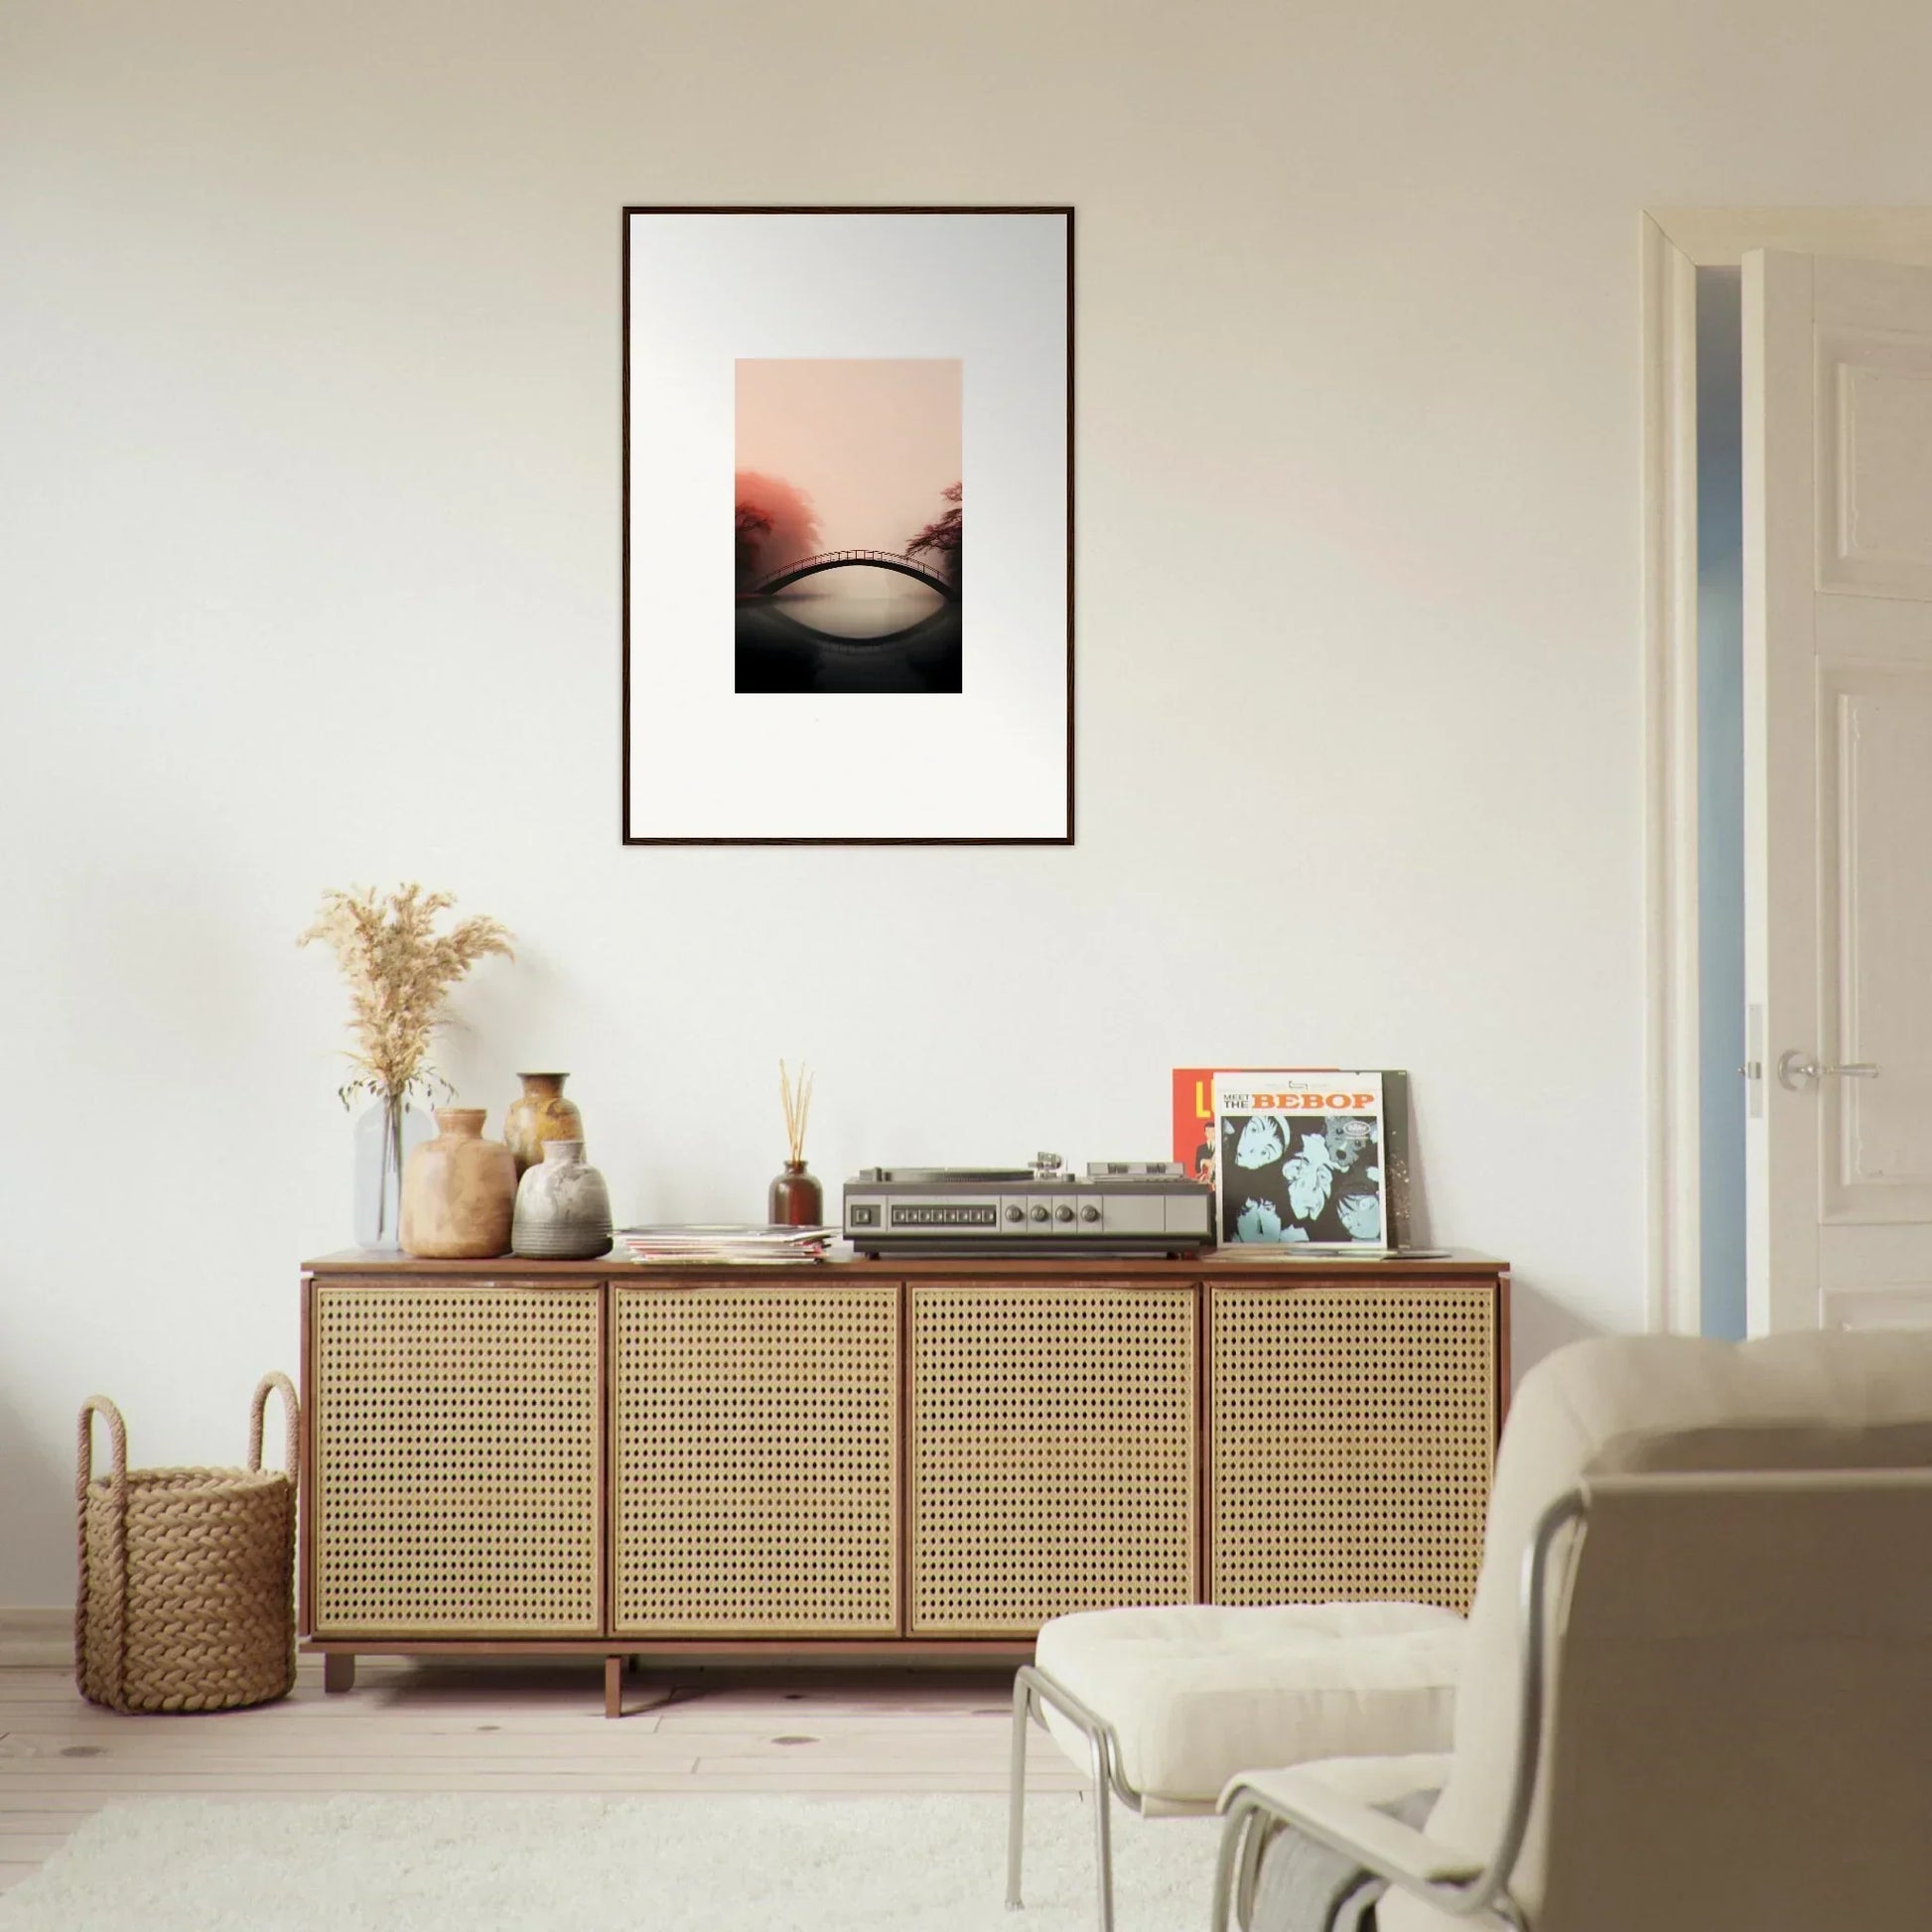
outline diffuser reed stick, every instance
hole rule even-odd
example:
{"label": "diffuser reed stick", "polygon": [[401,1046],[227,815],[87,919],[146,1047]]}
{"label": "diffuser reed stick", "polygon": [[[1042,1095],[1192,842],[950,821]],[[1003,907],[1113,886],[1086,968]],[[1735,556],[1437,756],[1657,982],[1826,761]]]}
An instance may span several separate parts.
{"label": "diffuser reed stick", "polygon": [[780,1059],[781,1100],[785,1120],[790,1162],[801,1165],[804,1160],[804,1144],[812,1090],[812,1079],[802,1060],[795,1083],[785,1061]]}

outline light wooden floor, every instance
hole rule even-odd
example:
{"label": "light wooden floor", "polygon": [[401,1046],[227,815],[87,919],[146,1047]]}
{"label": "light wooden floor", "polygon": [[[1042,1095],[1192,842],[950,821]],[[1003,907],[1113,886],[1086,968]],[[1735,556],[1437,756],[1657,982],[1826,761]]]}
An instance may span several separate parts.
{"label": "light wooden floor", "polygon": [[[338,1793],[546,1792],[591,1795],[684,1791],[827,1792],[1005,1791],[1011,1672],[697,1671],[629,1676],[622,1720],[603,1718],[601,1665],[426,1664],[361,1659],[353,1693],[325,1696],[319,1660],[304,1658],[293,1697],[255,1710],[206,1716],[122,1717],[81,1702],[64,1670],[0,1669],[0,1889],[23,1878],[94,1810],[145,1796],[318,1797]],[[1028,1774],[1035,1788],[1079,1789],[1079,1775],[1035,1729]]]}

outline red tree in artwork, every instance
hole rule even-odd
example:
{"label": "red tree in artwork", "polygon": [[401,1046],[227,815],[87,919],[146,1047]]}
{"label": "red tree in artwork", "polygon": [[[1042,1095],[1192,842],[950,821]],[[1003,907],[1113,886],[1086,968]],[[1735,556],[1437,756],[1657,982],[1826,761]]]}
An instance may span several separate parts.
{"label": "red tree in artwork", "polygon": [[764,539],[769,536],[772,527],[770,519],[754,504],[741,500],[736,504],[735,527],[735,573],[737,586],[742,589],[757,579],[759,553]]}
{"label": "red tree in artwork", "polygon": [[819,544],[819,524],[809,496],[782,478],[742,470],[735,477],[735,551],[737,588],[744,591],[759,578],[814,553]]}
{"label": "red tree in artwork", "polygon": [[905,547],[908,557],[930,552],[936,566],[949,583],[958,588],[961,582],[962,510],[962,483],[956,483],[941,493],[951,507],[938,518],[924,527]]}

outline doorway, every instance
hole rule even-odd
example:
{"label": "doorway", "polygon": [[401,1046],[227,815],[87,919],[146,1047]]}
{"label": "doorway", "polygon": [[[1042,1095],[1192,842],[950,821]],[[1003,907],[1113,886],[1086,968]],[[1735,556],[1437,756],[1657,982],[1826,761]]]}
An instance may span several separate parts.
{"label": "doorway", "polygon": [[[1764,1208],[1744,1187],[1774,1071],[1743,996],[1743,567],[1741,260],[1748,251],[1932,268],[1932,208],[1809,208],[1652,209],[1643,214],[1647,1035],[1647,1324],[1651,1329],[1729,1336],[1759,1322],[1747,1236]],[[1777,1043],[1806,1045],[1833,1032],[1822,1017]],[[1901,1292],[1888,1284],[1881,1317],[1901,1319]],[[1919,1321],[1932,1317],[1932,1290],[1914,1290]],[[1865,1323],[1841,1293],[1838,1320]]]}

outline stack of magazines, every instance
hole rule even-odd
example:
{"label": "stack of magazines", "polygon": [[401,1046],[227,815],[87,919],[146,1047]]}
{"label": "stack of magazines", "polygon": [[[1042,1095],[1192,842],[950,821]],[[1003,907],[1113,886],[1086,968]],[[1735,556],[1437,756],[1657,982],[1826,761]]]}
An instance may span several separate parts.
{"label": "stack of magazines", "polygon": [[820,1226],[772,1226],[754,1224],[669,1224],[621,1229],[615,1240],[619,1252],[637,1262],[733,1264],[774,1264],[810,1262],[820,1259],[831,1241],[839,1237],[839,1228]]}

